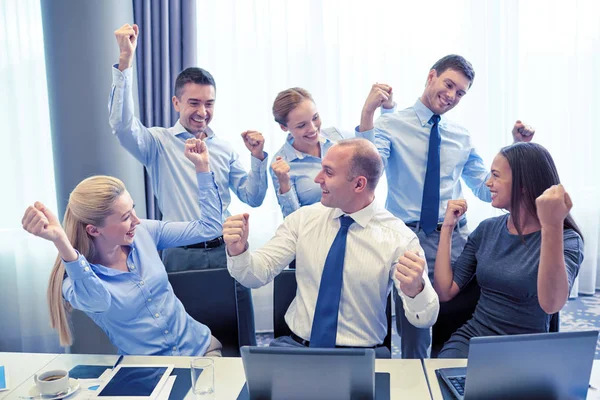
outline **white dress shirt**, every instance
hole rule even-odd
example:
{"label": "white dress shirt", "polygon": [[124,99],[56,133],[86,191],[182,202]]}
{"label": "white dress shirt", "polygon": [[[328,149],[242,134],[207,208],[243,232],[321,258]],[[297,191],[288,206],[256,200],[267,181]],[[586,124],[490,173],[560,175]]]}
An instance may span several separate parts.
{"label": "white dress shirt", "polygon": [[[343,346],[371,347],[382,343],[387,333],[386,304],[393,282],[402,296],[407,318],[413,325],[423,328],[431,327],[436,320],[439,309],[439,300],[427,276],[427,267],[423,273],[424,290],[412,299],[400,291],[400,282],[394,277],[396,260],[408,250],[414,251],[423,257],[424,253],[415,234],[398,219],[374,201],[364,209],[349,215],[356,221],[350,227],[348,232],[338,320],[336,345]],[[232,276],[242,284],[251,288],[258,288],[272,281],[292,260],[296,258],[297,293],[285,316],[286,323],[295,334],[305,339],[310,339],[312,324],[325,260],[340,226],[339,217],[344,214],[340,209],[326,207],[319,203],[301,208],[287,217],[277,230],[275,236],[262,248],[253,252],[246,251],[235,257],[228,256],[228,268]]]}

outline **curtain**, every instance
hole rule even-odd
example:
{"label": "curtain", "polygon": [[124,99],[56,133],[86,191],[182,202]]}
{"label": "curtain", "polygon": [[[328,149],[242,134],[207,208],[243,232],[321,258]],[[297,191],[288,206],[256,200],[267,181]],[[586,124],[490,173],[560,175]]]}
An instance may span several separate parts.
{"label": "curtain", "polygon": [[[140,27],[140,33],[136,55],[139,98],[139,116],[142,123],[148,127],[157,126],[170,127],[177,121],[178,117],[171,103],[176,76],[184,69],[196,65],[197,34],[196,29],[196,0],[133,0],[134,12],[134,22]],[[146,195],[148,218],[159,219],[161,215],[156,203],[147,171],[145,175],[147,191]]]}
{"label": "curtain", "polygon": [[[544,145],[553,154],[563,183],[574,199],[573,214],[585,233],[585,261],[580,273],[579,291],[592,294],[597,286],[598,251],[600,212],[595,202],[600,193],[596,172],[600,171],[600,160],[594,155],[600,144],[600,123],[595,115],[600,109],[600,26],[600,3],[593,0],[509,1],[497,0],[427,1],[419,2],[376,0],[367,2],[355,0],[314,0],[303,2],[288,0],[199,0],[197,5],[198,35],[198,65],[212,73],[219,87],[214,118],[211,125],[215,133],[230,140],[249,168],[250,158],[239,136],[244,129],[260,130],[266,138],[265,150],[273,155],[285,141],[285,135],[273,120],[270,107],[278,92],[295,85],[309,89],[316,101],[324,127],[333,126],[350,131],[359,124],[362,106],[373,82],[385,82],[392,85],[398,107],[409,107],[422,93],[428,71],[435,61],[446,54],[457,53],[470,60],[477,72],[469,94],[447,116],[469,129],[480,154],[489,166],[500,148],[512,142],[511,130],[515,120],[520,119],[537,127],[535,141]],[[251,216],[250,245],[258,248],[269,239],[281,221],[281,214],[271,186],[262,207],[253,209],[235,200],[230,207],[232,213],[249,212]],[[271,288],[254,290],[257,330],[270,330],[272,321]],[[474,229],[481,220],[501,213],[475,198],[467,189],[469,228]],[[383,202],[387,188],[383,181],[376,196]]]}
{"label": "curtain", "polygon": [[57,253],[51,243],[28,234],[21,228],[21,219],[27,206],[39,200],[53,210],[57,210],[53,165],[42,27],[40,4],[38,0],[0,0],[0,85],[2,92],[0,99],[0,119],[4,127],[0,132],[0,164],[4,193],[0,198],[0,307],[0,351],[49,352],[61,352],[57,336],[50,327],[46,298],[46,289],[49,275]]}

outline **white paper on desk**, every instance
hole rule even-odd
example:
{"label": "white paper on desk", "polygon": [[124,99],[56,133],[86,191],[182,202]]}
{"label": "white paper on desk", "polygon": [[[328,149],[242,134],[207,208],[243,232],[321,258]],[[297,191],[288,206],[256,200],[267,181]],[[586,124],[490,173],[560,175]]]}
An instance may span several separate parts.
{"label": "white paper on desk", "polygon": [[173,387],[177,376],[170,376],[164,384],[159,394],[156,398],[156,400],[168,400]]}

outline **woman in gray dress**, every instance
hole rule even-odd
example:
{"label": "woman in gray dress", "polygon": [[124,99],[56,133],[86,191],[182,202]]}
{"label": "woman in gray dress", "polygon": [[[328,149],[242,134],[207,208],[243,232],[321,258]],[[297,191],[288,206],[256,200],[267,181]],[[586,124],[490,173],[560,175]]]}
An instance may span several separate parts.
{"label": "woman in gray dress", "polygon": [[450,259],[453,228],[467,209],[466,200],[449,200],[443,225],[434,270],[434,287],[441,301],[448,301],[458,294],[472,278],[476,278],[481,288],[481,295],[472,318],[456,331],[444,345],[438,356],[442,358],[464,358],[468,356],[469,340],[473,337],[548,332],[551,315],[561,310],[567,299],[583,258],[583,242],[581,233],[569,212],[572,206],[571,199],[561,184],[553,159],[545,148],[536,143],[517,143],[502,149],[493,161],[490,178],[486,183],[492,194],[492,207],[508,210],[507,214],[485,220],[472,232],[462,253],[452,266]]}

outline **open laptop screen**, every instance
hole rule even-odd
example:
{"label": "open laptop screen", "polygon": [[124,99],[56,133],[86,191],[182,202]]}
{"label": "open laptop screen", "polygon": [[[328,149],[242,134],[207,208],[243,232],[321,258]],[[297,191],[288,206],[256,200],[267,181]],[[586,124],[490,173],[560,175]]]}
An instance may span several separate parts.
{"label": "open laptop screen", "polygon": [[331,400],[356,398],[365,399],[373,399],[375,395],[375,353],[373,349],[336,349],[264,347],[253,347],[243,346],[241,350],[250,399],[295,400],[306,399],[327,399]]}

